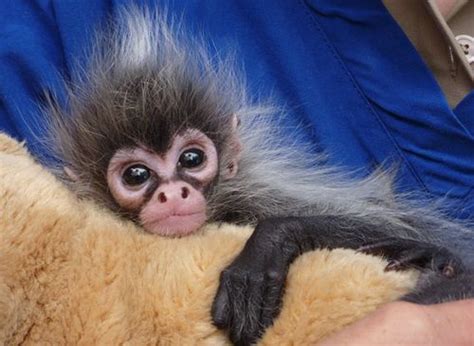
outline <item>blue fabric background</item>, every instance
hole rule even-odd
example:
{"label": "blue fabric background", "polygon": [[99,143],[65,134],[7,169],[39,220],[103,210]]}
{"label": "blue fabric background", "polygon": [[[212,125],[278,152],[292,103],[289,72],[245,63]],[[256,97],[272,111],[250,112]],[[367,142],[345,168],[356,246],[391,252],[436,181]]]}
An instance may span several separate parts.
{"label": "blue fabric background", "polygon": [[[379,0],[308,0],[304,1],[272,0],[168,0],[167,5],[170,13],[178,13],[191,31],[202,32],[217,51],[237,50],[253,95],[271,95],[288,109],[287,126],[302,125],[308,140],[329,153],[329,161],[364,174],[379,164],[396,163],[400,170],[398,183],[401,190],[423,192],[453,202],[453,215],[467,217],[474,212],[474,91],[453,110],[449,107],[441,90],[427,68]],[[48,89],[61,96],[60,76],[69,76],[75,65],[85,58],[85,48],[95,26],[129,0],[3,0],[0,9],[0,129],[26,141],[39,154],[36,138],[41,135],[42,114],[37,110],[42,101],[43,90]],[[134,1],[156,5],[162,1]]]}

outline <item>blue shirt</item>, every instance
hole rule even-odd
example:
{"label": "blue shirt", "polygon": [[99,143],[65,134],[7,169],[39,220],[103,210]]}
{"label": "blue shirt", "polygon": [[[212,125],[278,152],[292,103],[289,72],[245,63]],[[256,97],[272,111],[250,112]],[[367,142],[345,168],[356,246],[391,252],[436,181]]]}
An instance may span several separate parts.
{"label": "blue shirt", "polygon": [[[306,139],[329,154],[329,162],[364,174],[380,164],[396,164],[399,169],[397,184],[400,190],[421,192],[453,202],[452,213],[457,216],[470,216],[474,210],[474,90],[455,109],[451,109],[430,71],[379,0],[346,1],[342,0],[225,0],[168,0],[168,13],[181,15],[187,29],[203,34],[217,52],[235,51],[247,77],[249,92],[256,97],[270,95],[287,109],[287,126],[302,126]],[[75,1],[71,0],[3,0],[0,9],[0,129],[20,139],[25,139],[35,153],[42,154],[35,144],[45,120],[37,105],[42,105],[45,88],[61,98],[61,77],[68,77],[77,65],[86,58],[85,48],[95,28],[128,0]],[[162,6],[163,1],[142,0],[136,2]]]}

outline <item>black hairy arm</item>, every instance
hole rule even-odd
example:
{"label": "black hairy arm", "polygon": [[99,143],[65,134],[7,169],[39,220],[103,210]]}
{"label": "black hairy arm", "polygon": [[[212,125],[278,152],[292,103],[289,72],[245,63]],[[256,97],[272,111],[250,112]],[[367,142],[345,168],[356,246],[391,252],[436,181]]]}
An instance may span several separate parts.
{"label": "black hairy arm", "polygon": [[[474,277],[464,274],[465,270],[460,260],[446,248],[418,240],[387,237],[387,233],[379,232],[362,223],[335,216],[313,216],[311,217],[276,217],[261,221],[239,255],[221,274],[220,283],[212,308],[213,321],[217,327],[228,330],[230,339],[237,345],[246,345],[256,342],[280,311],[287,273],[290,265],[298,256],[308,251],[319,249],[347,248],[386,257],[388,261],[387,270],[398,270],[408,268],[416,268],[426,273],[430,284],[424,283],[426,290],[418,290],[404,298],[415,303],[431,303],[447,300],[446,291],[443,286],[448,288],[450,300],[474,296],[473,287]],[[456,297],[455,291],[460,291]]]}

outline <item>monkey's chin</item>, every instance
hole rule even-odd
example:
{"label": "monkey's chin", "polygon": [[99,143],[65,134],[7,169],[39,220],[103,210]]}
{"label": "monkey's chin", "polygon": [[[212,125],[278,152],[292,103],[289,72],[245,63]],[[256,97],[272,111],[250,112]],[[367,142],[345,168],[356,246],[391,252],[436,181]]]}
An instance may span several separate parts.
{"label": "monkey's chin", "polygon": [[143,222],[143,226],[146,231],[153,234],[170,237],[181,237],[190,235],[199,229],[206,221],[207,217],[205,212],[195,212],[197,213],[185,214],[176,214],[153,220]]}

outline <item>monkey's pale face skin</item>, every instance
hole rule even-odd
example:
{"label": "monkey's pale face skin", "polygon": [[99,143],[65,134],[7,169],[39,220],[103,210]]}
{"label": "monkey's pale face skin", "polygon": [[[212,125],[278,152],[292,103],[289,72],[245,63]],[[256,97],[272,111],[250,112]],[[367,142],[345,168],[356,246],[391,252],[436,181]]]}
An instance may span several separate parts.
{"label": "monkey's pale face skin", "polygon": [[218,173],[218,155],[214,144],[208,137],[198,130],[191,129],[174,137],[170,149],[165,153],[160,155],[144,147],[138,147],[119,150],[111,159],[107,173],[107,179],[110,190],[117,203],[126,210],[131,211],[139,210],[138,215],[141,225],[150,233],[167,236],[184,236],[192,233],[201,227],[207,219],[206,210],[206,200],[203,193],[207,186],[211,183]]}

